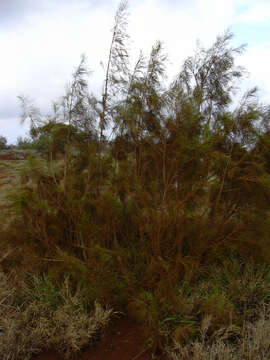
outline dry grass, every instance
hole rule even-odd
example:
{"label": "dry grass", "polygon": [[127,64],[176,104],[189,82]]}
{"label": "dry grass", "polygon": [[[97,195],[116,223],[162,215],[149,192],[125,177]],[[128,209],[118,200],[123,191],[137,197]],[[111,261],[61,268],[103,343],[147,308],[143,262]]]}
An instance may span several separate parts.
{"label": "dry grass", "polygon": [[112,314],[112,310],[104,309],[97,302],[90,315],[86,310],[79,290],[73,295],[70,289],[70,284],[67,278],[57,294],[55,293],[55,289],[48,279],[33,278],[35,287],[24,284],[18,284],[15,280],[0,274],[0,358],[3,360],[11,360],[30,359],[33,354],[36,354],[46,349],[55,349],[67,358],[69,358],[93,341],[97,332],[106,326]]}
{"label": "dry grass", "polygon": [[259,319],[253,323],[245,323],[241,330],[233,326],[226,329],[217,331],[211,338],[207,338],[207,331],[211,323],[211,318],[209,317],[202,322],[200,339],[197,341],[183,346],[176,342],[173,347],[167,349],[167,354],[171,360],[258,360],[270,360],[270,308],[262,305],[262,308]]}
{"label": "dry grass", "polygon": [[14,160],[12,157],[10,160],[8,154],[6,157],[3,155],[4,151],[0,151],[0,210],[1,230],[7,229],[7,228],[15,214],[14,209],[10,200],[9,196],[12,191],[19,183],[20,179],[19,174],[25,162],[25,160],[19,157],[17,158],[14,154]]}

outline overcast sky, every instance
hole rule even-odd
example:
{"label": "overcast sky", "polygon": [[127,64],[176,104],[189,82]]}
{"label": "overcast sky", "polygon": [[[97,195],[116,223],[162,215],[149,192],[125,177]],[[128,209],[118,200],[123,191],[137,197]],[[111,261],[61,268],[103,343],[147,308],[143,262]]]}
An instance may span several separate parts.
{"label": "overcast sky", "polygon": [[[1,48],[0,67],[0,135],[6,136],[9,142],[15,143],[18,136],[23,136],[28,130],[27,124],[22,128],[19,119],[20,112],[17,96],[23,94],[32,97],[44,113],[48,112],[52,101],[61,96],[73,70],[79,63],[81,53],[86,54],[89,67],[93,72],[90,78],[90,86],[97,92],[101,92],[103,72],[100,62],[106,63],[115,13],[119,0],[0,0],[0,44]],[[270,101],[270,0],[129,0],[129,21],[128,32],[131,38],[134,54],[138,54],[141,48],[147,55],[156,39],[163,41],[169,58],[169,75],[177,74],[186,56],[192,55],[198,38],[206,46],[211,45],[218,34],[223,33],[229,27],[235,34],[233,45],[249,44],[246,51],[239,60],[239,64],[244,65],[251,75],[245,86],[258,85],[261,90],[260,95],[264,101]]]}

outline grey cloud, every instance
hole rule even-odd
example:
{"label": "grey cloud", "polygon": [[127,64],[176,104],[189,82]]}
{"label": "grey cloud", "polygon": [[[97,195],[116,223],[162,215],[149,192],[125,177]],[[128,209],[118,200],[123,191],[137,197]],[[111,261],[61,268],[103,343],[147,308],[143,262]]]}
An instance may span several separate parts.
{"label": "grey cloud", "polygon": [[[167,1],[161,0],[155,0],[155,4],[157,7],[166,8],[170,10],[180,10],[178,9],[184,10],[192,8],[196,2],[196,0],[165,0]],[[130,0],[129,2],[131,6],[136,1],[137,3],[144,4],[145,2],[145,0],[138,0],[132,1]]]}
{"label": "grey cloud", "polygon": [[157,0],[160,4],[164,4],[165,6],[169,6],[177,8],[182,7],[180,8],[184,7],[189,6],[187,5],[193,6],[195,2],[195,0],[181,0],[179,3],[179,0],[166,0],[166,2],[165,2],[162,0]]}
{"label": "grey cloud", "polygon": [[54,11],[61,8],[61,6],[74,5],[83,6],[89,9],[95,9],[99,7],[111,7],[114,3],[118,2],[114,0],[57,0],[59,1],[51,0],[0,0],[0,28],[7,28],[16,26],[21,24],[25,21],[26,17],[32,15],[41,14],[47,11]]}
{"label": "grey cloud", "polygon": [[[0,0],[0,27],[10,22],[14,23],[19,20],[21,20],[27,15],[34,13],[41,13],[45,10],[49,10],[58,9],[62,6],[73,5],[83,6],[89,9],[93,9],[105,7],[111,9],[113,12],[117,7],[121,0],[52,0]],[[181,0],[181,3],[179,5],[179,0],[167,0],[165,3],[164,0],[156,0],[157,6],[172,7],[182,7],[192,3],[196,0]],[[129,0],[129,5],[135,5],[140,3],[144,3],[144,0]]]}
{"label": "grey cloud", "polygon": [[10,25],[15,23],[19,21],[23,16],[25,8],[29,6],[28,5],[29,1],[28,0],[22,1],[24,0],[11,0],[9,1],[1,1],[0,4],[0,27],[5,27],[10,24]]}
{"label": "grey cloud", "polygon": [[10,118],[8,119],[0,118],[0,136],[4,136],[8,139],[8,144],[15,144],[17,139],[19,136],[24,137],[28,135],[29,128],[29,124],[25,124],[24,126],[20,125],[20,122],[18,118]]}
{"label": "grey cloud", "polygon": [[1,91],[0,94],[0,100],[1,98],[0,107],[0,119],[7,119],[17,117],[19,117],[20,113],[19,101],[18,100],[15,94],[7,94],[3,92],[5,91]]}

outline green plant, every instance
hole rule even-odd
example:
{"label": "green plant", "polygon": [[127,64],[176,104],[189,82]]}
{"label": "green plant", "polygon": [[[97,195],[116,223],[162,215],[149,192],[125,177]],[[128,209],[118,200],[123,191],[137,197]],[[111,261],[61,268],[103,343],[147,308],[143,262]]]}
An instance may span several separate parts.
{"label": "green plant", "polygon": [[[269,108],[259,104],[255,88],[247,91],[236,106],[232,101],[237,90],[236,83],[246,72],[235,65],[235,57],[243,52],[243,47],[232,48],[230,44],[232,34],[228,31],[218,37],[208,50],[199,45],[194,56],[187,58],[180,72],[170,84],[165,84],[166,58],[161,42],[155,43],[148,58],[141,54],[133,70],[129,70],[126,27],[127,23],[127,3],[122,0],[116,14],[103,91],[100,97],[89,94],[87,60],[83,56],[63,97],[55,104],[52,115],[44,118],[32,103],[22,97],[23,119],[30,116],[32,145],[41,153],[29,157],[22,168],[21,181],[14,203],[17,209],[17,217],[5,234],[13,245],[27,250],[27,257],[36,271],[48,273],[41,283],[35,283],[37,301],[55,310],[62,298],[49,278],[59,282],[68,274],[70,278],[71,294],[65,293],[70,300],[78,290],[83,297],[82,303],[89,309],[96,300],[128,313],[143,324],[148,338],[154,349],[164,346],[165,333],[173,334],[173,340],[185,343],[198,338],[205,318],[212,319],[204,338],[211,337],[220,330],[225,331],[242,326],[243,322],[256,320],[255,314],[260,303],[269,301],[269,270],[260,266],[270,260],[270,232],[269,209],[270,192],[269,157]],[[17,269],[19,260],[10,258],[9,266]],[[37,271],[33,261],[41,262]]]}

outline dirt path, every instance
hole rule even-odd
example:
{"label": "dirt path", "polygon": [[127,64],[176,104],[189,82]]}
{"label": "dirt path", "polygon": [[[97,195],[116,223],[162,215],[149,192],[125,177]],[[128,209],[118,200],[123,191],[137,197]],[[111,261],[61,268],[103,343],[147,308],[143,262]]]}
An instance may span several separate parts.
{"label": "dirt path", "polygon": [[[102,340],[97,343],[96,346],[90,348],[84,351],[76,360],[151,360],[152,358],[150,353],[146,351],[142,335],[142,331],[139,326],[127,320],[119,320],[110,326]],[[48,352],[32,359],[33,360],[65,360],[58,355],[54,352]],[[156,357],[155,360],[167,360],[163,357]]]}

